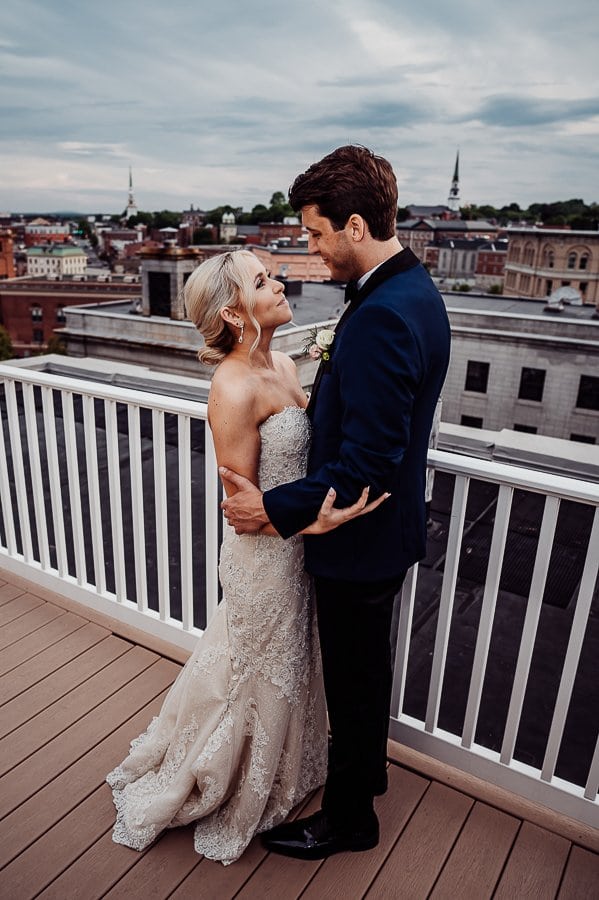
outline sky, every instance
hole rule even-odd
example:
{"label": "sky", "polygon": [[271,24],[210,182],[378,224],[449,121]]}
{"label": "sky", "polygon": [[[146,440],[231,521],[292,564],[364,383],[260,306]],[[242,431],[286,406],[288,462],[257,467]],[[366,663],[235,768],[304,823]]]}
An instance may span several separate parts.
{"label": "sky", "polygon": [[398,178],[400,205],[446,203],[458,148],[460,152],[460,202],[499,206],[581,198],[587,203],[599,201],[599,10],[596,0],[504,0],[498,4],[476,0],[318,0],[220,0],[21,0],[3,5],[0,33],[0,212],[72,211],[120,213],[126,205],[130,165],[137,205],[142,210],[209,208],[228,203],[248,210],[288,187],[297,173],[339,145],[357,142],[390,159]]}

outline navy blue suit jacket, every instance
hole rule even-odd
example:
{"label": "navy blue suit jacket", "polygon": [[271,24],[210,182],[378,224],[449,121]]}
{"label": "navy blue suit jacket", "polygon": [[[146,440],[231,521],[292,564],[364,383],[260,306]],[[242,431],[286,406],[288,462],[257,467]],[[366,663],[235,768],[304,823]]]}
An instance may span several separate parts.
{"label": "navy blue suit jacket", "polygon": [[435,406],[443,384],[449,360],[450,330],[444,303],[425,269],[411,251],[405,248],[374,271],[339,323],[330,358],[320,373],[310,405],[313,433],[306,477],[264,492],[264,506],[273,525],[284,538],[294,534],[315,520],[329,486],[337,491],[336,507],[345,507],[356,501],[363,487],[369,485],[372,500],[387,491],[392,494],[379,508],[324,535],[304,536],[306,570],[314,575],[345,580],[374,581],[396,577],[425,555],[426,528],[424,499],[427,449]]}

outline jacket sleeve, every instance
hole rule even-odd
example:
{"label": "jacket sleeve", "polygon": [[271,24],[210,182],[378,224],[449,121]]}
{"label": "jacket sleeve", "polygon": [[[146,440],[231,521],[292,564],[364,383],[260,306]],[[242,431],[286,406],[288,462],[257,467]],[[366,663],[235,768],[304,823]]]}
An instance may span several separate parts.
{"label": "jacket sleeve", "polygon": [[340,508],[355,503],[365,485],[370,487],[370,497],[374,499],[386,491],[392,492],[397,488],[400,464],[409,442],[412,408],[423,373],[423,364],[417,342],[400,314],[384,306],[364,304],[352,317],[334,354],[334,364],[339,380],[341,411],[341,437],[338,457],[303,479],[271,489],[264,494],[265,508],[273,525],[284,538],[296,533],[315,520],[328,488],[333,486],[337,493],[336,506]]}

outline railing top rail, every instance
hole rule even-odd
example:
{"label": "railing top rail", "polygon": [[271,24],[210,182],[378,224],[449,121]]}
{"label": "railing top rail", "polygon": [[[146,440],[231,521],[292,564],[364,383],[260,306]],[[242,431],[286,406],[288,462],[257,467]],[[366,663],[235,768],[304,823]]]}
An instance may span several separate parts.
{"label": "railing top rail", "polygon": [[534,468],[482,459],[440,450],[429,450],[428,461],[435,470],[457,475],[461,475],[545,494],[565,499],[599,505],[599,484],[578,478],[554,474]]}
{"label": "railing top rail", "polygon": [[[510,486],[571,500],[599,505],[599,484],[577,478],[540,471],[539,469],[504,463],[438,450],[429,450],[428,461],[436,470]],[[201,419],[207,419],[207,403],[199,401],[194,401],[112,385],[0,364],[0,379],[32,384],[99,398]]]}
{"label": "railing top rail", "polygon": [[193,401],[161,394],[146,392],[140,390],[111,385],[100,382],[86,380],[0,364],[0,380],[8,380],[68,391],[73,393],[126,403],[145,408],[160,410],[169,413],[186,415],[201,419],[207,419],[207,403],[199,401]]}

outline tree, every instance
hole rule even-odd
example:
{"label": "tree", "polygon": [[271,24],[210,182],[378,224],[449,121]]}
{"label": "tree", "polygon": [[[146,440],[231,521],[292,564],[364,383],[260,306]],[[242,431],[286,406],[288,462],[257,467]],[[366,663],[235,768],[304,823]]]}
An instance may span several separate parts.
{"label": "tree", "polygon": [[180,213],[167,210],[163,210],[159,212],[154,212],[153,217],[153,227],[159,229],[167,227],[178,227],[181,221],[181,215]]}
{"label": "tree", "polygon": [[46,348],[43,352],[48,353],[62,355],[67,355],[67,349],[66,345],[59,336],[55,335],[49,339]]}
{"label": "tree", "polygon": [[294,211],[287,201],[283,192],[277,191],[272,195],[268,212],[270,220],[276,222],[282,222],[285,217],[294,215]]}
{"label": "tree", "polygon": [[268,222],[270,217],[269,213],[269,209],[263,204],[256,204],[252,209],[251,214],[252,224],[258,224],[261,222]]}
{"label": "tree", "polygon": [[132,227],[136,225],[141,224],[148,226],[152,226],[153,222],[153,214],[149,212],[140,211],[134,216],[130,217],[127,221],[128,226]]}
{"label": "tree", "polygon": [[213,232],[211,228],[206,227],[195,229],[193,233],[192,244],[214,244]]}
{"label": "tree", "polygon": [[11,359],[13,356],[13,351],[12,342],[9,333],[4,327],[0,325],[0,361]]}

